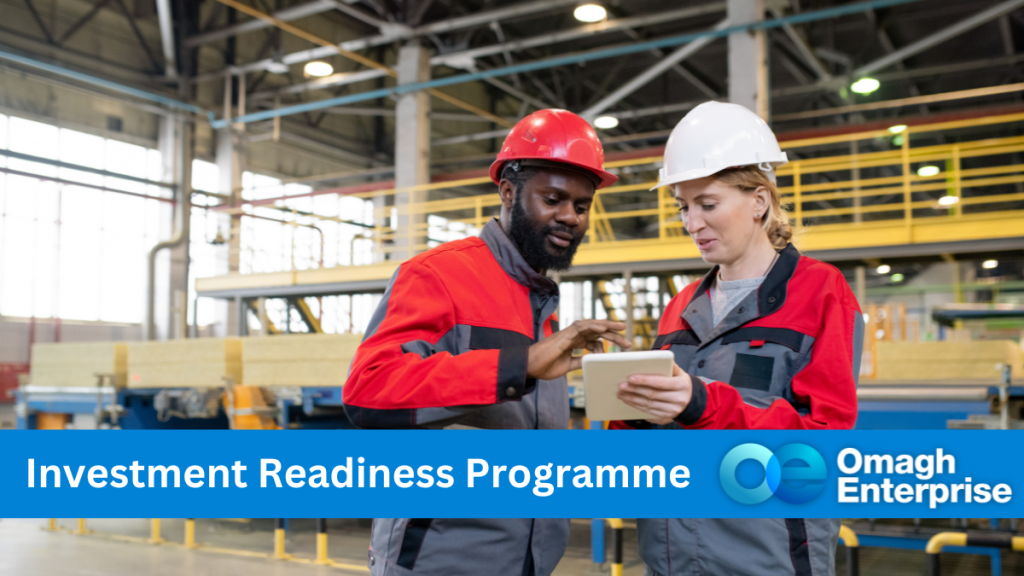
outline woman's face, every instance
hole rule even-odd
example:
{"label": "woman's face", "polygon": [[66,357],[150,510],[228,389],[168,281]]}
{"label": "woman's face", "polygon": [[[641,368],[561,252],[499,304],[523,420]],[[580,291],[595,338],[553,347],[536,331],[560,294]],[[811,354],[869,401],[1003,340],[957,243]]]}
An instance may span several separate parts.
{"label": "woman's face", "polygon": [[762,187],[749,194],[710,176],[673,185],[674,196],[679,205],[683,223],[697,245],[704,260],[710,264],[729,265],[739,259],[760,235],[765,235],[759,215],[763,215],[768,207],[768,190]]}

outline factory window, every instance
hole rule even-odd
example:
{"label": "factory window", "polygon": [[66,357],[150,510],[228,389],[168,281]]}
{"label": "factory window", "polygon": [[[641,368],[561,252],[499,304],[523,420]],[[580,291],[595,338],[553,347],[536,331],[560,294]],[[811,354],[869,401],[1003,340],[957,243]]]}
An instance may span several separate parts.
{"label": "factory window", "polygon": [[[228,272],[228,252],[221,247],[226,246],[230,225],[226,222],[227,218],[212,211],[201,208],[206,205],[215,205],[219,203],[217,199],[196,194],[193,198],[190,227],[188,302],[190,323],[194,323],[198,313],[198,326],[209,326],[215,322],[216,314],[214,302],[207,299],[200,300],[196,310],[195,278],[217,276]],[[215,163],[194,159],[192,165],[192,176],[191,183],[194,191],[217,193],[219,186],[219,169]]]}
{"label": "factory window", "polygon": [[[148,249],[169,232],[164,224],[171,209],[170,203],[86,186],[98,186],[148,196],[172,197],[169,189],[25,159],[23,155],[60,161],[151,180],[161,180],[161,157],[157,150],[21,118],[0,115],[0,149],[10,154],[0,154],[0,268],[0,315],[45,317],[139,323],[143,316],[146,256]],[[42,180],[41,176],[63,181]]]}
{"label": "factory window", "polygon": [[[297,270],[344,265],[365,265],[373,262],[373,241],[364,234],[373,227],[373,203],[360,198],[333,194],[310,195],[313,188],[299,184],[285,184],[280,179],[245,171],[242,178],[243,198],[256,202],[288,196],[296,197],[262,205],[253,205],[249,211],[254,217],[242,218],[240,266],[241,273],[252,273]],[[313,316],[318,318],[324,331],[330,333],[362,331],[369,320],[369,315],[362,312],[368,308],[372,311],[379,296],[357,295],[307,298],[306,302]],[[278,299],[267,301],[267,316],[279,329],[297,332],[308,330],[294,308],[289,315],[285,301]]]}
{"label": "factory window", "polygon": [[[247,201],[256,202],[290,196],[296,198],[246,206],[245,211],[253,216],[241,218],[239,269],[241,273],[275,272],[347,265],[372,264],[374,243],[365,233],[373,227],[373,203],[360,198],[335,194],[307,195],[314,190],[308,186],[286,183],[278,178],[246,171],[242,176],[242,196]],[[190,273],[192,278],[208,277],[229,273],[230,220],[228,215],[201,208],[204,204],[217,205],[219,200],[196,196],[191,220]],[[306,299],[312,314],[320,320],[324,332],[362,332],[380,295],[356,295]],[[268,317],[278,330],[298,332],[308,330],[294,308],[288,318],[285,300],[271,299],[266,302]],[[193,163],[193,190],[217,192],[219,188],[219,171],[216,164],[196,159]],[[216,322],[215,302],[201,298],[196,309],[194,282],[189,281],[189,319],[202,327]]]}
{"label": "factory window", "polygon": [[243,198],[256,202],[288,196],[296,197],[262,205],[254,205],[248,211],[254,217],[242,218],[240,269],[241,273],[251,273],[296,270],[343,265],[360,265],[372,263],[373,242],[363,234],[373,226],[373,206],[371,202],[355,197],[332,194],[310,195],[313,188],[299,184],[285,184],[280,179],[245,171],[242,178]]}

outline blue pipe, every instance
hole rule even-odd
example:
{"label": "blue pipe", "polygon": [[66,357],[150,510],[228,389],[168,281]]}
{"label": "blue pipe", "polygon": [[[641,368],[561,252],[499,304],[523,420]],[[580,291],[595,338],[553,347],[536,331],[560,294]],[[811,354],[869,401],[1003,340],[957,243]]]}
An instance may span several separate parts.
{"label": "blue pipe", "polygon": [[142,90],[41,61],[0,50],[0,59],[5,59],[26,66],[34,68],[113,91],[121,93],[176,109],[206,116],[211,123],[216,121],[213,113],[197,106],[183,102],[158,94]]}
{"label": "blue pipe", "polygon": [[398,86],[258,112],[230,119],[211,121],[213,128],[218,129],[234,123],[247,123],[312,111],[330,107],[388,97],[394,95],[453,85],[490,78],[643,52],[654,49],[673,47],[707,37],[718,38],[739,32],[779,28],[787,25],[798,24],[920,1],[916,0],[872,0],[795,15],[733,26],[717,30],[709,30],[607,49],[600,49],[581,54],[544,59],[511,66]]}

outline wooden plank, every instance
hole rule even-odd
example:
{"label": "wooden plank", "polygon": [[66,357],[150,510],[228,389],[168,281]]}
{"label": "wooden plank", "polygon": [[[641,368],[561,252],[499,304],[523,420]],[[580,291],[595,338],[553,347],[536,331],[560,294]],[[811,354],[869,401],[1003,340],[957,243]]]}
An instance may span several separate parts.
{"label": "wooden plank", "polygon": [[242,338],[242,362],[246,365],[252,362],[274,362],[308,360],[312,361],[339,360],[347,361],[353,357],[362,339],[362,334],[302,334],[298,335],[282,335]]}
{"label": "wooden plank", "polygon": [[232,378],[234,382],[240,382],[242,378],[242,368],[240,362],[227,363],[223,362],[206,362],[186,364],[181,363],[173,364],[156,364],[134,365],[130,367],[127,388],[137,388],[192,387],[200,388],[223,387],[227,385],[222,378],[226,376]]}
{"label": "wooden plank", "polygon": [[32,350],[31,379],[32,385],[69,387],[73,386],[92,387],[96,386],[96,374],[115,374],[117,386],[123,384],[127,370],[127,347],[125,343],[117,342],[89,342],[85,343],[52,343],[34,344]]}
{"label": "wooden plank", "polygon": [[134,342],[128,344],[128,367],[149,364],[202,363],[209,362],[240,361],[241,349],[241,341],[237,338],[199,338],[191,339],[174,340],[162,342]]}
{"label": "wooden plank", "polygon": [[879,358],[896,361],[915,360],[929,361],[960,360],[973,361],[971,360],[990,359],[1011,362],[1019,355],[1019,350],[1014,342],[1009,340],[992,340],[986,341],[899,342],[891,342],[879,343],[878,348]]}
{"label": "wooden plank", "polygon": [[350,361],[349,359],[337,360],[321,360],[294,362],[247,362],[244,366],[244,372],[245,384],[249,386],[343,386],[347,377]]}
{"label": "wooden plank", "polygon": [[1024,368],[1021,351],[1017,344],[1008,340],[986,341],[901,342],[881,342],[877,343],[878,371],[877,378],[882,379],[938,379],[961,378],[998,378],[1000,374],[997,365],[1008,364],[1012,366],[1013,379],[1024,377]]}

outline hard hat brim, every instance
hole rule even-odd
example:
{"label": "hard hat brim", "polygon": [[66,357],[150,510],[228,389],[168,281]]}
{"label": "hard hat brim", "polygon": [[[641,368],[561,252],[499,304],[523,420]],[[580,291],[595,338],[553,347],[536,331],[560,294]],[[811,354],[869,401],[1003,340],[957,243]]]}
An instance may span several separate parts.
{"label": "hard hat brim", "polygon": [[721,170],[711,168],[698,168],[667,176],[659,180],[657,184],[649,190],[654,190],[663,187],[683,182],[703,178],[712,175]]}
{"label": "hard hat brim", "polygon": [[[544,160],[568,165],[591,173],[597,176],[599,180],[596,189],[604,188],[615,184],[618,180],[618,176],[607,171],[603,170],[598,170],[578,163],[539,157],[537,158],[517,158],[514,160]],[[500,184],[500,171],[503,164],[514,159],[498,159],[493,162],[489,170],[489,174],[492,181],[496,184]]]}

